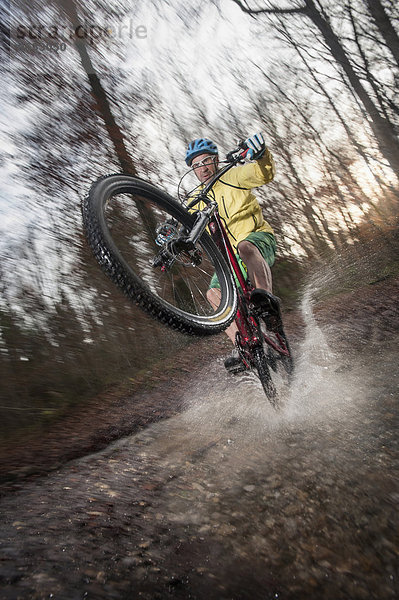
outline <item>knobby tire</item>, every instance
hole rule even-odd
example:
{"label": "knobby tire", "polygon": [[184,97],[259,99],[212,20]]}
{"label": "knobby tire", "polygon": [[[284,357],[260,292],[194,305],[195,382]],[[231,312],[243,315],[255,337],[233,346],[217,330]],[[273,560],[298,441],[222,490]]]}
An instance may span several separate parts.
{"label": "knobby tire", "polygon": [[[176,267],[178,275],[161,272],[149,265],[149,258],[160,251],[155,244],[155,227],[160,219],[171,216],[183,227],[191,228],[196,218],[170,196],[149,183],[129,175],[117,174],[100,178],[92,186],[82,205],[83,223],[87,239],[100,266],[116,285],[138,306],[160,322],[186,334],[199,335],[215,334],[224,330],[234,320],[237,302],[236,290],[228,267],[222,255],[208,233],[201,235],[199,246],[204,260],[198,268],[182,260]],[[206,299],[207,286],[214,271],[217,275],[221,288],[221,301],[219,307],[213,311]],[[115,233],[126,224],[131,223],[131,233],[122,235],[120,244]],[[180,287],[177,294],[175,290],[175,278]],[[120,198],[121,209],[114,206]],[[130,254],[135,254],[134,260],[130,258]],[[112,213],[108,223],[108,212]],[[145,235],[146,242],[141,241]]]}
{"label": "knobby tire", "polygon": [[264,391],[268,399],[274,408],[277,408],[277,391],[271,377],[268,361],[265,354],[264,350],[262,346],[259,346],[253,349],[253,359],[254,367],[256,371],[261,383]]}

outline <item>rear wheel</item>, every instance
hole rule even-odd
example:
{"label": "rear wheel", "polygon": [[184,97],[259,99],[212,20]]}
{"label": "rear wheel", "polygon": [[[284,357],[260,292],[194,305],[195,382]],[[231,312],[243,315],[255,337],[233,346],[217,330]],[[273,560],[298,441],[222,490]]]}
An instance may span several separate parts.
{"label": "rear wheel", "polygon": [[278,408],[278,403],[277,392],[276,388],[271,376],[270,372],[269,365],[266,355],[262,346],[259,346],[253,349],[253,365],[261,382],[262,386],[267,397],[274,408]]}
{"label": "rear wheel", "polygon": [[294,371],[294,363],[291,348],[287,337],[282,327],[278,332],[269,332],[263,322],[261,328],[263,339],[263,347],[267,362],[271,370],[272,379],[278,391],[278,395],[281,397],[286,393],[291,383]]}
{"label": "rear wheel", "polygon": [[[201,335],[217,333],[225,329],[234,318],[237,304],[236,291],[232,277],[223,256],[209,235],[204,233],[195,247],[190,248],[181,241],[194,222],[196,218],[170,196],[146,182],[129,175],[111,175],[95,181],[82,207],[83,221],[87,238],[98,262],[109,277],[126,295],[154,318],[184,333]],[[215,271],[220,284],[220,303],[215,309],[209,304],[206,295],[210,280]]]}
{"label": "rear wheel", "polygon": [[[246,369],[252,369],[259,379],[267,397],[274,408],[279,408],[280,404],[280,385],[277,389],[274,374],[281,369],[280,360],[281,356],[278,350],[282,350],[284,357],[284,369],[291,371],[292,359],[289,352],[288,341],[284,333],[276,337],[277,334],[270,333],[267,329],[265,321],[256,315],[248,313],[246,304],[240,299],[240,306],[239,313],[242,319],[243,315],[246,315],[246,327],[248,332],[246,338],[242,339],[241,333],[237,332],[235,340],[235,344],[240,356],[242,362]],[[257,340],[255,345],[249,344],[249,338],[253,338],[253,341]],[[274,344],[276,349],[272,349],[268,342]]]}

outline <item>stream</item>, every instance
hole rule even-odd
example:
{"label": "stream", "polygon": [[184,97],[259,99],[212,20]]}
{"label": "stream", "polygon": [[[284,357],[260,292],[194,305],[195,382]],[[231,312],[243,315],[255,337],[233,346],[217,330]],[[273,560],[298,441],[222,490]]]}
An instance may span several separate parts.
{"label": "stream", "polygon": [[79,459],[1,499],[0,599],[31,599],[138,598],[152,599],[174,598],[239,600],[246,599],[347,599],[381,600],[398,597],[399,523],[397,373],[397,337],[391,336],[384,345],[371,343],[360,352],[339,347],[314,318],[311,294],[306,293],[301,307],[306,327],[304,339],[296,348],[296,373],[290,390],[285,396],[283,409],[277,412],[266,401],[259,383],[253,375],[231,376],[224,372],[221,358],[207,365],[184,393],[184,412],[115,443],[98,453]]}

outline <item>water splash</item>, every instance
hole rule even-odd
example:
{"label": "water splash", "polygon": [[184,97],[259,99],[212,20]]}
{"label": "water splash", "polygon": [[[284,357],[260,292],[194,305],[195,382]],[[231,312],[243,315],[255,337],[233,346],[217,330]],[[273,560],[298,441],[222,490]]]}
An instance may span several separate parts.
{"label": "water splash", "polygon": [[349,373],[345,373],[342,357],[332,350],[328,342],[326,334],[317,323],[313,310],[313,287],[309,286],[304,292],[301,307],[302,316],[306,326],[305,337],[297,353],[295,372],[287,403],[288,415],[297,417],[314,418],[319,414],[327,415],[339,407],[342,409],[351,399],[351,394],[353,390],[353,384],[349,380]]}
{"label": "water splash", "polygon": [[332,420],[347,420],[351,413],[356,410],[360,400],[364,398],[366,394],[364,381],[354,365],[348,365],[345,353],[341,355],[331,349],[327,335],[316,321],[313,310],[315,282],[304,291],[301,307],[302,316],[305,323],[305,335],[303,341],[294,349],[295,369],[293,380],[288,390],[279,388],[284,407],[276,413],[265,397],[259,381],[253,374],[246,374],[233,378],[225,372],[220,359],[204,371],[203,380],[195,382],[188,391],[186,402],[187,409],[183,417],[191,433],[196,433],[200,436],[228,436],[236,438],[255,439],[273,437],[277,430],[287,431],[295,428],[299,423],[301,427],[310,427],[317,422],[319,426],[324,421],[328,424]]}

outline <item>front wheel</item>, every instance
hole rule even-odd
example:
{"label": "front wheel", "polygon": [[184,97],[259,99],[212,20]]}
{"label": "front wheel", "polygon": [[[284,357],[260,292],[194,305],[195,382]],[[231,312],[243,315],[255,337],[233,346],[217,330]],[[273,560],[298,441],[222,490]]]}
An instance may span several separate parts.
{"label": "front wheel", "polygon": [[[222,255],[208,233],[204,233],[195,247],[188,247],[181,241],[193,225],[196,218],[169,195],[146,182],[129,175],[117,174],[101,178],[93,184],[82,206],[83,222],[87,239],[99,264],[116,285],[132,300],[158,321],[184,333],[200,335],[218,333],[226,328],[234,319],[237,303],[237,295],[232,276]],[[213,309],[206,296],[210,280],[215,271],[221,287],[220,305]]]}

